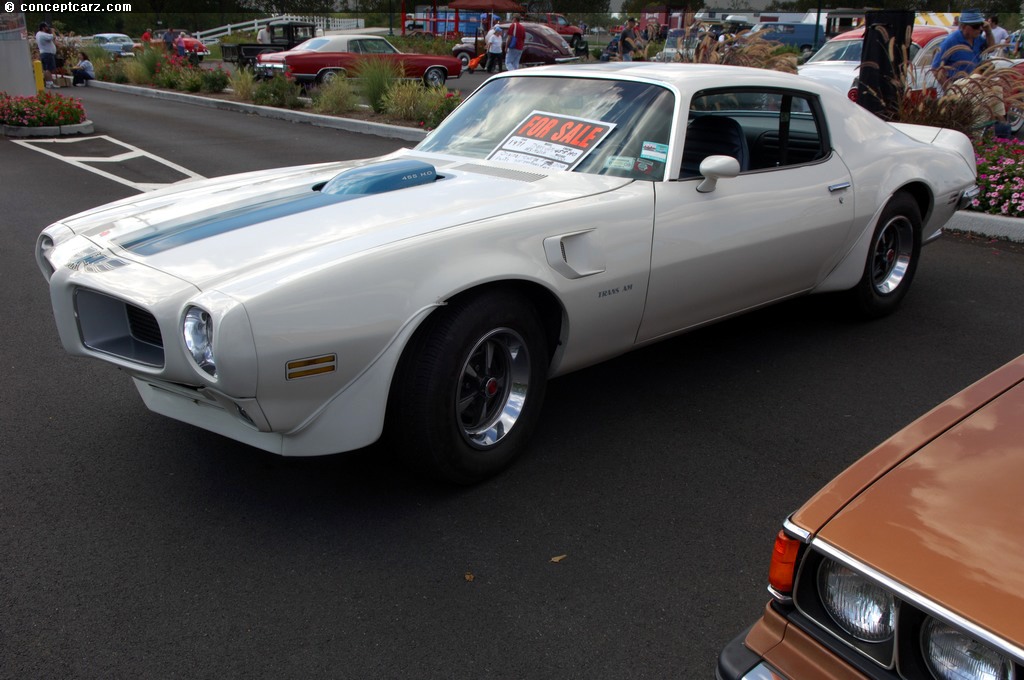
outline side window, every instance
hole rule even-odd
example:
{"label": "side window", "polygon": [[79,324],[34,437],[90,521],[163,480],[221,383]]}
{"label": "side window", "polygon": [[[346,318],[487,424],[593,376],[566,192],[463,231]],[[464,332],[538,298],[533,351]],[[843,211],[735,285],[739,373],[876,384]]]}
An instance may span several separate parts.
{"label": "side window", "polygon": [[817,161],[827,156],[828,151],[820,109],[812,96],[797,92],[744,90],[717,90],[697,93],[691,101],[688,126],[684,140],[680,179],[699,177],[699,164],[710,155],[732,156],[739,162],[741,172],[767,170]]}

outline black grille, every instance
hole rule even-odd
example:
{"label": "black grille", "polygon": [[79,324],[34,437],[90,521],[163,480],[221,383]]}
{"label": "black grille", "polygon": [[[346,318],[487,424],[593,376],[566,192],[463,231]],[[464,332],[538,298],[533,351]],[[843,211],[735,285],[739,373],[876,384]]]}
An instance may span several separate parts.
{"label": "black grille", "polygon": [[130,305],[126,305],[126,311],[131,335],[137,340],[163,348],[162,338],[158,324],[154,316],[146,310]]}

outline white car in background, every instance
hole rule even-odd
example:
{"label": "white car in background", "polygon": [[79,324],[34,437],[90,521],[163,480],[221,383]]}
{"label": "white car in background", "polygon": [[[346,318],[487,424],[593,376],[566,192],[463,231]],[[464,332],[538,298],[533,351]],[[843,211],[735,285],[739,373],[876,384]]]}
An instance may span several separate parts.
{"label": "white car in background", "polygon": [[[857,101],[857,88],[865,29],[861,27],[841,34],[831,39],[805,63],[798,67],[799,74],[826,84],[848,96],[853,101]],[[935,26],[913,26],[908,56],[914,67],[916,78],[925,86],[933,59],[944,39],[948,36],[952,29]],[[934,88],[934,79],[932,79],[930,85]]]}

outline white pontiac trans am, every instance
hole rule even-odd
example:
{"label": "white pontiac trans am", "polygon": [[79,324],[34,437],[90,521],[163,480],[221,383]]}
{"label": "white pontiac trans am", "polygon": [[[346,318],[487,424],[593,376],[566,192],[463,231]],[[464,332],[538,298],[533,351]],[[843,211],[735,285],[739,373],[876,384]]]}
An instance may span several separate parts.
{"label": "white pontiac trans am", "polygon": [[38,238],[37,261],[49,284],[58,333],[67,352],[108,362],[130,374],[149,409],[286,457],[328,454],[364,447],[383,435],[440,478],[468,484],[499,471],[522,451],[539,415],[548,379],[721,319],[802,294],[835,292],[865,316],[889,314],[907,293],[923,246],[977,188],[974,155],[969,139],[956,131],[885,123],[826,85],[776,72],[722,66],[625,63],[541,68],[506,73],[488,80],[417,147],[378,158],[248,173],[183,184],[82,212],[47,227]]}

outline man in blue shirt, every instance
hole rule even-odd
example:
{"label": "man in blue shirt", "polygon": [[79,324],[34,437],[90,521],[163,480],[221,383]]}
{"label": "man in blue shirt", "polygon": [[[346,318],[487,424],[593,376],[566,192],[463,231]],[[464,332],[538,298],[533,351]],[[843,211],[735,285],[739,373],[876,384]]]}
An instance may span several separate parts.
{"label": "man in blue shirt", "polygon": [[994,44],[991,26],[977,10],[966,10],[960,16],[959,29],[950,34],[941,44],[932,63],[932,68],[940,83],[944,85],[951,80],[967,75],[980,64],[982,52]]}

